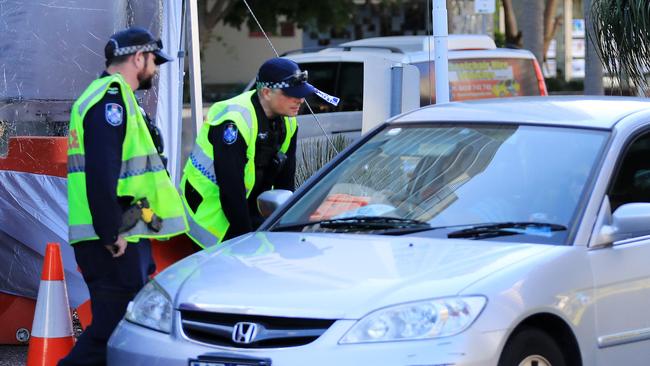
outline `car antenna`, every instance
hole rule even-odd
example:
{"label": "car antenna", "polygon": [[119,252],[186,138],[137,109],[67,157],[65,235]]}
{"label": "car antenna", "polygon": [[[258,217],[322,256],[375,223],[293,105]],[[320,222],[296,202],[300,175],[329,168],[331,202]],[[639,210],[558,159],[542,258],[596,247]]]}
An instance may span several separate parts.
{"label": "car antenna", "polygon": [[[269,44],[269,45],[277,57],[281,57],[270,39],[255,15],[252,9],[248,4],[247,0],[243,0],[244,3],[251,15],[257,25]],[[305,100],[305,104],[306,104],[311,114],[314,118],[317,124],[323,133],[324,136],[327,140],[332,149],[338,154],[339,152],[335,146],[333,142],[326,132],[307,100]]]}

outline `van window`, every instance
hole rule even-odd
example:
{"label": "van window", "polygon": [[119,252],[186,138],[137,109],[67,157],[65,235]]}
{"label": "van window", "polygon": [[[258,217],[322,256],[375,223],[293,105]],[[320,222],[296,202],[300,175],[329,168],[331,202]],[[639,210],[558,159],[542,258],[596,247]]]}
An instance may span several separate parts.
{"label": "van window", "polygon": [[[315,113],[325,113],[347,111],[361,111],[363,107],[363,63],[359,62],[317,62],[315,63],[300,63],[300,69],[308,71],[308,82],[320,90],[326,93],[340,98],[340,103],[336,107],[326,102],[318,96],[313,95],[305,98]],[[309,110],[304,104],[299,114],[310,114]]]}
{"label": "van window", "polygon": [[[449,60],[450,99],[456,101],[502,97],[521,96],[535,96],[541,93],[537,78],[533,59],[507,58],[479,58],[475,59],[455,59]],[[420,105],[424,106],[435,102],[435,78],[434,74],[435,68],[433,62],[413,63],[420,70]]]}

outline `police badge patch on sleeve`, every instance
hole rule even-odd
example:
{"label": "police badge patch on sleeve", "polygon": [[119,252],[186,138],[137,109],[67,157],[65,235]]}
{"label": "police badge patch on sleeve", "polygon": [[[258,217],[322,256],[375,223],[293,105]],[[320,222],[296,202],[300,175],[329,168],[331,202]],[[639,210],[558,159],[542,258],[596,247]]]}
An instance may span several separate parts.
{"label": "police badge patch on sleeve", "polygon": [[110,125],[114,126],[118,126],[122,124],[123,120],[123,108],[121,105],[114,103],[107,103],[105,106],[105,116],[106,120]]}
{"label": "police badge patch on sleeve", "polygon": [[237,139],[238,135],[238,131],[236,127],[233,123],[229,123],[224,130],[223,136],[223,140],[225,144],[230,145],[234,143]]}

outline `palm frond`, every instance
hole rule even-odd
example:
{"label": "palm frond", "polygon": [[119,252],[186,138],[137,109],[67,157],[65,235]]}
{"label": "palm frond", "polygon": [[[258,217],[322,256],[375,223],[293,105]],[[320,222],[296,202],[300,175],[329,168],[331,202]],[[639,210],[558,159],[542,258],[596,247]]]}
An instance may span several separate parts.
{"label": "palm frond", "polygon": [[593,35],[590,39],[595,44],[597,53],[608,73],[619,81],[619,86],[625,85],[626,79],[635,85],[647,89],[649,84],[645,74],[650,72],[650,48],[648,42],[650,38],[650,2],[646,0],[593,0],[590,13]]}

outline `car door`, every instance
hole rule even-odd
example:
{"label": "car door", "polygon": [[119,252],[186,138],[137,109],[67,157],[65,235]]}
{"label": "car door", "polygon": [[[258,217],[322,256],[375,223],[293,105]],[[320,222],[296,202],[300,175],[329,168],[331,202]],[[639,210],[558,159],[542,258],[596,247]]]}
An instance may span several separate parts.
{"label": "car door", "polygon": [[[650,235],[643,235],[615,242],[610,246],[590,250],[589,255],[593,272],[595,289],[593,295],[595,315],[598,365],[650,365]],[[646,131],[631,139],[622,150],[607,192],[611,213],[624,204],[639,202],[650,202],[650,132]],[[603,209],[609,209],[604,204]]]}

